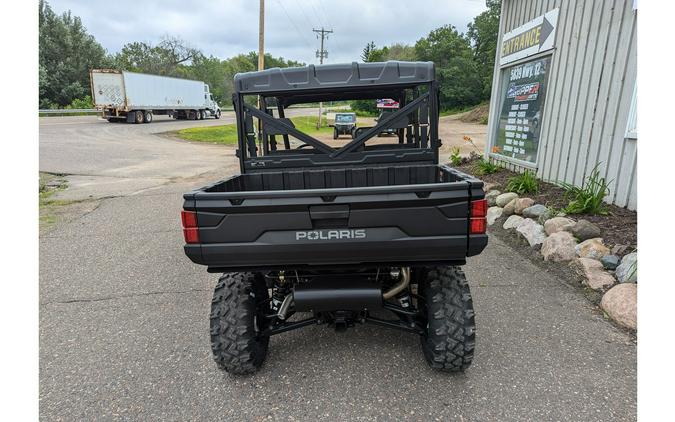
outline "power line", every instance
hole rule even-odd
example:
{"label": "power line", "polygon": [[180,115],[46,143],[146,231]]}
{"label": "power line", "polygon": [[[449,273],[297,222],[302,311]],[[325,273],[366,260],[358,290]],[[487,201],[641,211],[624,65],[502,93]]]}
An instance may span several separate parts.
{"label": "power line", "polygon": [[329,26],[327,25],[326,25],[323,19],[317,11],[317,10],[315,7],[313,2],[310,2],[310,4],[312,11],[322,26]]}
{"label": "power line", "polygon": [[319,4],[319,6],[323,14],[327,20],[328,22],[329,20],[329,16],[325,9],[323,5],[322,0],[318,0]]}
{"label": "power line", "polygon": [[312,47],[310,43],[303,34],[304,33],[300,30],[298,26],[290,16],[288,13],[281,0],[277,0],[277,2],[281,7],[284,13],[292,24],[298,34],[309,48],[313,48]]}
{"label": "power line", "polygon": [[296,3],[301,12],[305,18],[307,22],[310,27],[312,26],[311,20],[305,12],[303,7],[301,6],[301,2],[299,2],[296,0]]}

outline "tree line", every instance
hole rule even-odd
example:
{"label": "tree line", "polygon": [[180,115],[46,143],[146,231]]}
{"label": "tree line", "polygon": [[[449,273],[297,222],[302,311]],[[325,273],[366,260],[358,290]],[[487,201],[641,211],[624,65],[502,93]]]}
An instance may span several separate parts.
{"label": "tree line", "polygon": [[[372,41],[366,44],[360,58],[365,62],[371,62],[391,60],[416,61],[433,61],[436,66],[436,77],[439,82],[440,106],[442,110],[457,109],[475,105],[488,99],[491,95],[492,79],[498,35],[501,4],[499,0],[486,0],[487,10],[476,16],[472,22],[468,24],[467,34],[461,34],[450,24],[433,30],[425,37],[419,39],[414,45],[396,44],[379,48]],[[377,112],[373,101],[354,101],[351,106],[358,111],[369,113]]]}
{"label": "tree line", "polygon": [[[257,57],[256,51],[224,59],[205,54],[180,38],[166,35],[156,44],[141,42],[126,43],[118,53],[109,54],[84,27],[80,18],[68,12],[58,15],[51,8],[46,0],[39,1],[39,108],[58,108],[62,107],[85,108],[91,107],[89,70],[93,68],[109,68],[206,81],[214,96],[222,105],[229,104],[233,88],[232,79],[236,73],[257,70]],[[435,61],[440,85],[440,103],[442,109],[460,108],[477,104],[489,98],[499,23],[500,4],[499,0],[486,0],[488,9],[479,15],[469,24],[467,34],[460,34],[453,26],[448,25],[435,29],[412,45],[396,44],[379,48],[371,42],[364,48],[361,57],[362,61],[411,60]],[[304,63],[265,54],[265,68],[299,66]],[[354,102],[353,106],[364,111],[375,111],[375,103],[371,102]]]}
{"label": "tree line", "polygon": [[[224,60],[204,53],[180,38],[166,35],[155,45],[145,42],[126,43],[118,53],[109,54],[84,27],[80,18],[69,11],[59,15],[53,11],[47,1],[41,0],[39,4],[39,108],[88,108],[93,107],[90,94],[89,70],[95,68],[108,68],[200,80],[208,84],[215,99],[222,105],[229,105],[233,89],[232,79],[236,73],[257,70],[258,52],[241,54]],[[265,68],[299,66],[305,63],[265,54]]]}

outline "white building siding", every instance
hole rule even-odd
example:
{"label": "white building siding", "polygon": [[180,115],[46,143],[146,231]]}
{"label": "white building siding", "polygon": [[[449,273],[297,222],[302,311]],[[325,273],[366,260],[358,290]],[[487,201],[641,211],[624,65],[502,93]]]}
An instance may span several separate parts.
{"label": "white building siding", "polygon": [[[634,210],[637,205],[636,179],[637,153],[637,139],[626,138],[637,72],[636,35],[637,15],[632,0],[600,0],[588,1],[556,0],[502,0],[499,46],[502,35],[555,8],[560,8],[555,45],[552,55],[546,98],[543,111],[536,167],[538,176],[545,181],[562,181],[579,185],[598,163],[602,175],[610,182],[610,194],[605,200]],[[493,82],[489,127],[490,139],[486,152],[512,170],[522,170],[520,166],[500,159],[500,155],[490,153],[498,122],[500,104],[499,69],[497,65]],[[499,62],[500,48],[495,62]]]}

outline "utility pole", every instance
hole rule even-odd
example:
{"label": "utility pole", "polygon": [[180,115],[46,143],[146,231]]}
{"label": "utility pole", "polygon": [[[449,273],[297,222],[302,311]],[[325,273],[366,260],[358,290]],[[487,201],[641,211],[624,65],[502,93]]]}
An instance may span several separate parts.
{"label": "utility pole", "polygon": [[[258,60],[258,71],[264,70],[264,0],[259,0],[259,37]],[[259,144],[262,144],[262,120],[258,119],[258,136]],[[258,96],[257,106],[260,111],[262,109],[261,98],[262,97]],[[258,147],[260,148],[263,146],[261,145]]]}
{"label": "utility pole", "polygon": [[258,70],[264,70],[264,0],[260,0],[259,5],[259,38],[258,61]]}
{"label": "utility pole", "polygon": [[[321,29],[313,29],[313,32],[317,33],[317,39],[320,35],[320,50],[316,50],[316,57],[320,59],[320,64],[323,64],[323,59],[327,57],[328,53],[324,47],[324,40],[329,37],[327,35],[334,32],[331,30],[326,30],[322,27]],[[319,116],[317,125],[317,129],[320,129],[322,121],[322,101],[319,104]]]}

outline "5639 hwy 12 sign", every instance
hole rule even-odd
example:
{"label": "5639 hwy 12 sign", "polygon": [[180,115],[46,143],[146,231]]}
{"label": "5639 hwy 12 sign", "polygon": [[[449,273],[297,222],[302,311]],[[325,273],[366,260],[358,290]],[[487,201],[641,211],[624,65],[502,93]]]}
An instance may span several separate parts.
{"label": "5639 hwy 12 sign", "polygon": [[556,8],[503,35],[501,45],[500,66],[543,52],[552,49],[554,46],[559,10]]}

